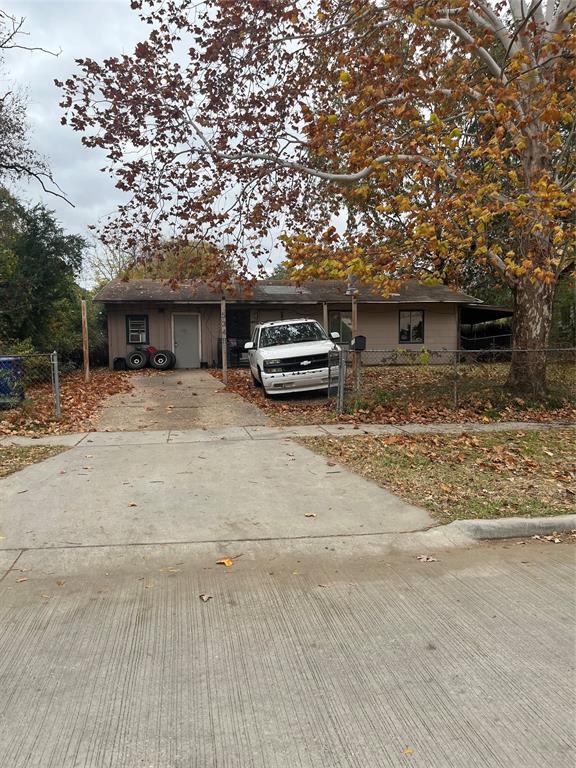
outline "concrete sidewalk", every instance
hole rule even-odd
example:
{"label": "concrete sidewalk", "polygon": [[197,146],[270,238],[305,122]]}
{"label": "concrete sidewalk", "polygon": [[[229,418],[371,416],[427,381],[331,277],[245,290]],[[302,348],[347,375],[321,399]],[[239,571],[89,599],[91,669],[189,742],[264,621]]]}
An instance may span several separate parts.
{"label": "concrete sidewalk", "polygon": [[517,430],[558,429],[576,429],[576,424],[563,422],[512,422],[411,424],[388,425],[384,424],[346,424],[338,423],[318,425],[271,426],[230,426],[195,429],[174,429],[139,431],[116,431],[90,432],[36,437],[0,436],[0,445],[59,445],[72,447],[82,445],[140,445],[251,440],[274,440],[293,437],[326,436],[392,435],[397,434],[460,434],[464,432],[478,433]]}

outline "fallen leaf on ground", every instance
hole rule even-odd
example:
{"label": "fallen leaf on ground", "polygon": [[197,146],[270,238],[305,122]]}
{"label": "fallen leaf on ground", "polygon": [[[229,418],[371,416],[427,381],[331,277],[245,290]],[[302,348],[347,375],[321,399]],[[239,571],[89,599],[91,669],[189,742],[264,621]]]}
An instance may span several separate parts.
{"label": "fallen leaf on ground", "polygon": [[315,518],[317,516],[316,513],[305,513],[304,516],[308,518]]}
{"label": "fallen leaf on ground", "polygon": [[203,593],[199,595],[199,599],[203,602],[205,603],[214,598],[212,597],[214,596],[204,593]]}
{"label": "fallen leaf on ground", "polygon": [[216,564],[223,565],[226,567],[230,567],[234,564],[234,560],[231,558],[223,558],[218,560]]}
{"label": "fallen leaf on ground", "polygon": [[30,386],[26,391],[28,407],[15,409],[0,415],[0,434],[17,434],[38,437],[39,432],[46,434],[62,434],[70,432],[88,431],[94,428],[93,419],[108,396],[132,389],[132,373],[96,369],[90,382],[84,382],[82,372],[78,371],[62,374],[60,378],[62,416],[58,419],[54,416],[53,401],[50,381]]}
{"label": "fallen leaf on ground", "polygon": [[167,573],[177,573],[181,571],[181,568],[171,567],[160,568],[160,572]]}
{"label": "fallen leaf on ground", "polygon": [[127,505],[130,507],[134,507],[138,506],[135,502],[131,502]]}
{"label": "fallen leaf on ground", "polygon": [[414,749],[410,747],[406,747],[403,751],[402,754],[407,755],[405,756],[410,756],[414,753]]}
{"label": "fallen leaf on ground", "polygon": [[23,577],[16,579],[16,583],[26,582],[29,579],[26,577]]}
{"label": "fallen leaf on ground", "polygon": [[438,562],[438,559],[427,555],[418,555],[416,559],[420,561],[421,562]]}
{"label": "fallen leaf on ground", "polygon": [[58,587],[61,587],[65,585],[65,580],[57,580],[56,583]]}

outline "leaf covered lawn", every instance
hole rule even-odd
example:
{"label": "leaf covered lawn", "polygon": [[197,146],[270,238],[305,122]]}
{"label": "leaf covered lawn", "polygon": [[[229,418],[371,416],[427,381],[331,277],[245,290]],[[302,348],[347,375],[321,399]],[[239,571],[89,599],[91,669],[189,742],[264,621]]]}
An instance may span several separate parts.
{"label": "leaf covered lawn", "polygon": [[[376,366],[363,368],[360,394],[347,393],[346,412],[339,416],[336,412],[335,400],[326,398],[325,393],[296,393],[266,398],[262,390],[253,386],[249,371],[242,369],[229,369],[227,390],[235,392],[264,410],[275,423],[283,425],[341,422],[376,423],[380,424],[515,421],[576,421],[576,402],[574,398],[576,370],[569,366],[550,368],[551,398],[545,402],[530,402],[508,393],[503,386],[506,370],[504,366],[496,364],[474,367],[474,376],[460,381],[459,403],[455,407],[449,367],[440,365],[418,366]],[[221,380],[221,370],[211,370],[212,375]]]}
{"label": "leaf covered lawn", "polygon": [[408,435],[319,438],[302,438],[299,442],[373,480],[411,503],[428,509],[436,519],[444,523],[459,519],[489,518],[519,516],[544,516],[576,512],[576,429],[543,430],[454,435]]}
{"label": "leaf covered lawn", "polygon": [[39,462],[63,452],[66,448],[59,446],[33,446],[29,447],[17,446],[8,446],[4,447],[0,447],[0,478],[18,471],[31,464]]}
{"label": "leaf covered lawn", "polygon": [[58,421],[54,414],[54,404],[51,383],[45,383],[31,387],[26,390],[26,399],[20,407],[9,410],[0,411],[0,435],[17,435],[32,436],[42,434],[62,434],[93,429],[93,420],[106,399],[112,395],[132,390],[131,377],[136,374],[105,369],[96,369],[91,372],[91,381],[86,385],[81,371],[64,374],[60,377],[62,418]]}

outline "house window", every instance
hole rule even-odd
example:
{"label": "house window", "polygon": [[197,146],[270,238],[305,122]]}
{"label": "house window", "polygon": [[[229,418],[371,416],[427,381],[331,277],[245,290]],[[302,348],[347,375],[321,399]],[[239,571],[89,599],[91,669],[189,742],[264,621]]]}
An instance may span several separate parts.
{"label": "house window", "polygon": [[424,312],[421,310],[404,310],[399,312],[399,344],[409,344],[424,343]]}
{"label": "house window", "polygon": [[145,344],[149,343],[148,315],[127,315],[126,319],[127,344]]}
{"label": "house window", "polygon": [[339,333],[340,337],[339,341],[342,343],[350,343],[352,338],[352,320],[350,311],[330,311],[329,316],[329,331]]}

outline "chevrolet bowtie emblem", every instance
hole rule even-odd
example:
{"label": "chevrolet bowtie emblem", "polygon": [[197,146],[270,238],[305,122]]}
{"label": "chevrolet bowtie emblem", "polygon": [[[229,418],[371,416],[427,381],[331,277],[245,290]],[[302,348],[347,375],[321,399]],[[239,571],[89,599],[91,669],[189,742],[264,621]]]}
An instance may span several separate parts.
{"label": "chevrolet bowtie emblem", "polygon": [[310,365],[312,361],[310,360],[302,360],[300,364],[301,366],[305,366]]}

